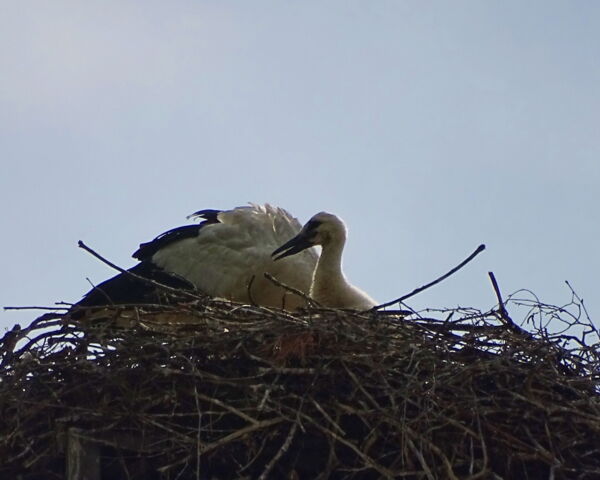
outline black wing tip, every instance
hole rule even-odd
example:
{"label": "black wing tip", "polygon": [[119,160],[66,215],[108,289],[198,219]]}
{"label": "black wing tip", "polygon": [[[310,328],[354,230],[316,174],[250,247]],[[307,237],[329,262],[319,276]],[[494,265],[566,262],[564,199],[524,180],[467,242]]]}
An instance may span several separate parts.
{"label": "black wing tip", "polygon": [[179,240],[196,236],[204,225],[219,223],[218,216],[223,210],[209,209],[204,209],[196,212],[188,216],[187,219],[196,218],[202,218],[204,221],[198,224],[186,225],[174,228],[159,235],[149,242],[141,243],[136,251],[131,256],[141,261],[151,260],[154,254],[166,246]]}
{"label": "black wing tip", "polygon": [[136,251],[132,255],[132,257],[142,261],[150,260],[154,254],[166,246],[179,240],[195,237],[207,222],[202,222],[204,223],[183,226],[174,228],[161,234],[149,242],[141,243]]}
{"label": "black wing tip", "polygon": [[219,223],[218,216],[223,210],[211,209],[205,209],[194,212],[185,218],[190,219],[201,218],[205,220],[205,222],[212,223]]}

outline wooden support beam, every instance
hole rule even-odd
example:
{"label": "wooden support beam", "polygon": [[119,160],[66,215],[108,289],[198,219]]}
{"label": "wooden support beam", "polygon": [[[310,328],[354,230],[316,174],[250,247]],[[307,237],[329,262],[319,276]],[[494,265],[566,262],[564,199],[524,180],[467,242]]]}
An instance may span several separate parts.
{"label": "wooden support beam", "polygon": [[68,429],[66,458],[67,466],[67,480],[101,480],[100,457],[100,447],[98,443],[90,439],[84,433],[81,429],[72,427]]}

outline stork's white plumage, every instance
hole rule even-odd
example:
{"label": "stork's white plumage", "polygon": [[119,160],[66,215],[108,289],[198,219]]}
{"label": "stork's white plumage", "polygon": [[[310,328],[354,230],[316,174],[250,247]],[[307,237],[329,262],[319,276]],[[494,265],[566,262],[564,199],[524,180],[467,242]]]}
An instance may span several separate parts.
{"label": "stork's white plumage", "polygon": [[[324,213],[316,214],[304,227],[285,210],[267,205],[250,205],[225,211],[203,210],[190,216],[204,219],[203,223],[175,228],[140,246],[133,256],[141,262],[129,270],[134,274],[152,279],[173,287],[194,289],[208,295],[239,302],[293,310],[305,305],[305,299],[277,286],[263,275],[269,273],[286,285],[308,294],[324,307],[366,309],[376,305],[372,299],[346,281],[341,268],[341,257],[346,237],[346,229],[342,221],[333,215]],[[77,305],[84,306],[115,304],[160,303],[159,293],[150,285],[126,274],[120,274],[102,283],[89,292]],[[322,247],[321,257],[317,253],[314,244]],[[280,254],[275,262],[272,256],[275,252]]]}
{"label": "stork's white plumage", "polygon": [[265,278],[264,273],[268,273],[287,285],[307,293],[318,256],[313,248],[280,264],[273,261],[270,254],[282,241],[300,230],[301,224],[285,210],[267,205],[251,205],[217,213],[218,222],[204,226],[197,236],[174,243],[156,252],[151,259],[154,263],[165,270],[183,277],[195,285],[197,289],[209,295],[246,303],[253,302],[259,305],[295,309],[305,304],[305,299],[292,294]]}

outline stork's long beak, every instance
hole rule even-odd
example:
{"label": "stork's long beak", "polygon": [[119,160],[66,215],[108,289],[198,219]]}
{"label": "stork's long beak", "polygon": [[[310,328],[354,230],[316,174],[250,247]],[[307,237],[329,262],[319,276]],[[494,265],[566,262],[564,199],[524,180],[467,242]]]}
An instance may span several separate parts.
{"label": "stork's long beak", "polygon": [[309,239],[305,232],[300,232],[299,234],[275,250],[272,254],[275,261],[291,255],[293,255],[313,246],[313,243]]}

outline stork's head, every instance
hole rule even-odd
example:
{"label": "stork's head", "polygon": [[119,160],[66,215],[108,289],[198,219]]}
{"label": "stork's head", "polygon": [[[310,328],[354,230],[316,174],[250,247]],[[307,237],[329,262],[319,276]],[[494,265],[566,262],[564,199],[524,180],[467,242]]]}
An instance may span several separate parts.
{"label": "stork's head", "polygon": [[346,238],[346,228],[344,223],[341,219],[334,215],[326,212],[320,212],[312,217],[303,227],[297,235],[286,243],[275,250],[271,255],[277,260],[298,253],[310,247],[318,245],[325,246],[332,243],[337,243],[343,246]]}

